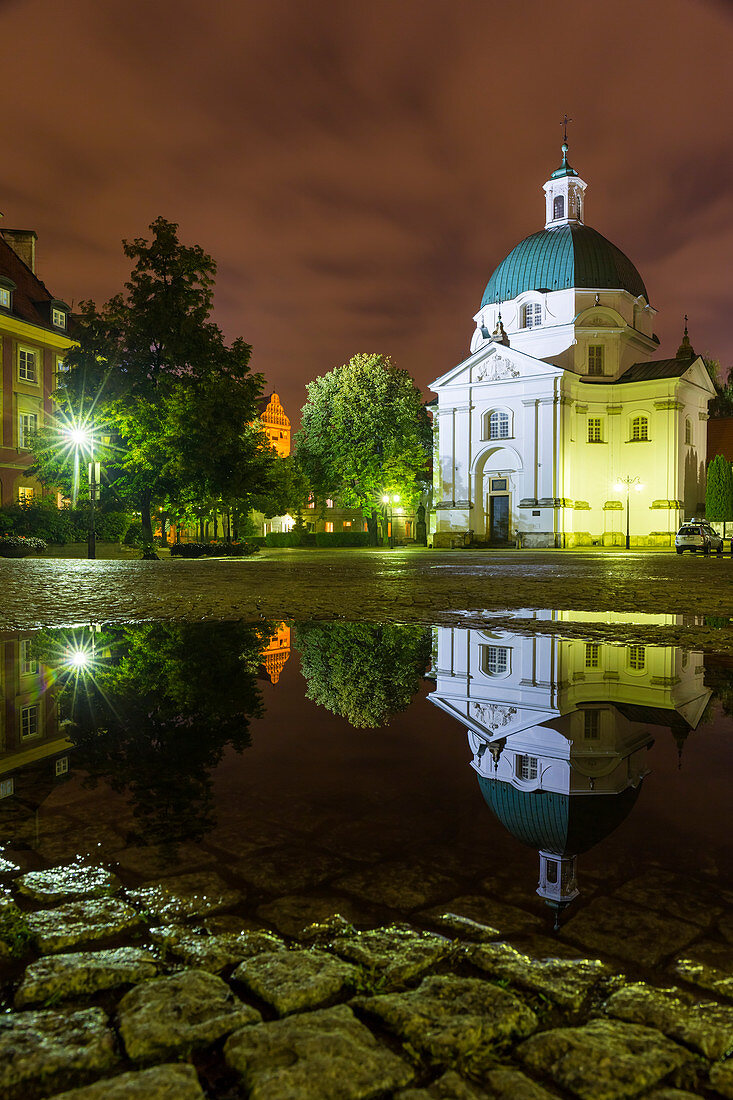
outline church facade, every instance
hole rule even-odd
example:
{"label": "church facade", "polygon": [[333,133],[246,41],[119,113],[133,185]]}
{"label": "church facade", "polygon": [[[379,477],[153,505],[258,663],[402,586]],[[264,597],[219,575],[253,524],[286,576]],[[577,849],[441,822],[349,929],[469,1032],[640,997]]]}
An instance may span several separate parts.
{"label": "church facade", "polygon": [[586,184],[568,162],[564,141],[562,163],[545,184],[545,226],[518,244],[494,271],[484,291],[467,358],[430,385],[437,394],[437,449],[434,486],[433,545],[439,547],[473,542],[534,547],[570,547],[576,545],[624,545],[628,524],[631,545],[670,545],[681,522],[697,513],[704,498],[708,399],[715,393],[703,361],[692,349],[687,333],[674,359],[659,357],[659,341],[653,330],[655,313],[641,275],[624,253],[585,222]]}

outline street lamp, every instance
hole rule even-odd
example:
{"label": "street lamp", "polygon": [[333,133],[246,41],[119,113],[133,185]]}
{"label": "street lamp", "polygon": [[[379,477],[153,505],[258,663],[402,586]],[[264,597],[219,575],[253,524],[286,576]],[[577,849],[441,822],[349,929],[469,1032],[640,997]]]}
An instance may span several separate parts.
{"label": "street lamp", "polygon": [[630,548],[630,523],[629,519],[630,511],[629,505],[630,495],[630,491],[632,487],[638,492],[642,491],[643,487],[638,476],[627,475],[623,477],[618,477],[615,487],[619,492],[626,488],[626,539],[625,546],[628,551]]}
{"label": "street lamp", "polygon": [[89,457],[90,515],[88,537],[88,559],[96,559],[95,506],[99,481],[100,464],[94,460],[94,428],[87,428],[81,425],[74,425],[65,429],[65,433],[77,452],[77,462],[78,460],[78,452],[88,451]]}
{"label": "street lamp", "polygon": [[382,501],[384,505],[385,521],[387,521],[388,509],[389,507],[389,544],[390,548],[394,548],[393,505],[399,503],[400,499],[400,495],[396,493],[394,494],[383,494]]}

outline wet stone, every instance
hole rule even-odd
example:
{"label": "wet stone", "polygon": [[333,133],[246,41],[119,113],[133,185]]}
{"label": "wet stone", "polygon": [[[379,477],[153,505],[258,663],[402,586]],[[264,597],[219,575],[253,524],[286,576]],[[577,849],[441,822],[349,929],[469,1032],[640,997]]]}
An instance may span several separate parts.
{"label": "wet stone", "polygon": [[275,927],[281,934],[291,938],[298,938],[303,931],[314,924],[326,922],[335,916],[340,915],[351,924],[364,927],[376,923],[370,912],[361,908],[351,899],[341,896],[309,896],[294,895],[280,898],[257,909],[257,916]]}
{"label": "wet stone", "polygon": [[665,1089],[656,1090],[646,1095],[645,1100],[700,1100],[700,1094],[674,1088],[663,1088]]}
{"label": "wet stone", "polygon": [[566,959],[552,958],[539,961],[531,958],[506,943],[494,943],[467,948],[466,957],[475,966],[493,978],[506,979],[517,986],[546,996],[559,1005],[572,1011],[578,1011],[594,988],[612,973],[602,962],[592,959]]}
{"label": "wet stone", "polygon": [[559,1088],[565,1089],[582,1100],[622,1100],[639,1096],[694,1059],[691,1054],[654,1030],[643,1026],[612,1020],[595,1020],[580,1028],[559,1028],[533,1036],[518,1047],[515,1053],[531,1071],[550,1077]]}
{"label": "wet stone", "polygon": [[55,952],[119,935],[133,929],[141,923],[140,917],[131,907],[114,896],[96,899],[81,899],[55,908],[27,914],[27,922],[36,943],[41,952]]}
{"label": "wet stone", "polygon": [[696,924],[703,928],[708,928],[722,911],[721,896],[707,883],[697,882],[659,870],[654,870],[631,880],[615,892],[614,897],[626,901],[630,901],[646,909],[652,909],[678,919]]}
{"label": "wet stone", "polygon": [[407,862],[395,861],[355,871],[334,881],[333,887],[372,903],[406,912],[428,905],[451,892],[455,887],[455,880],[430,869]]}
{"label": "wet stone", "polygon": [[451,943],[442,937],[395,926],[336,937],[331,948],[343,958],[365,969],[373,978],[380,991],[391,991],[424,974],[434,966],[449,955],[452,949]]}
{"label": "wet stone", "polygon": [[479,1090],[476,1086],[466,1081],[453,1071],[448,1071],[432,1084],[424,1088],[409,1088],[395,1094],[395,1100],[488,1100],[487,1093]]}
{"label": "wet stone", "polygon": [[129,991],[122,999],[118,1007],[119,1030],[127,1053],[132,1061],[143,1063],[187,1054],[215,1042],[235,1030],[260,1021],[262,1016],[255,1009],[242,1003],[221,979],[202,970],[191,970],[146,982]]}
{"label": "wet stone", "polygon": [[496,1069],[486,1074],[486,1081],[489,1087],[492,1100],[554,1100],[553,1096],[543,1088],[519,1071],[511,1069]]}
{"label": "wet stone", "polygon": [[115,949],[46,956],[27,966],[22,983],[15,996],[15,1005],[20,1008],[30,1005],[44,1003],[50,998],[66,999],[93,994],[103,990],[136,983],[155,976],[157,969],[157,963],[149,952],[133,947],[124,947]]}
{"label": "wet stone", "polygon": [[130,901],[151,916],[168,921],[204,916],[241,905],[245,899],[242,892],[232,888],[215,872],[201,872],[168,877],[127,892]]}
{"label": "wet stone", "polygon": [[441,906],[437,906],[419,914],[420,919],[463,938],[485,941],[516,933],[524,933],[543,928],[542,921],[535,915],[505,903],[478,895],[458,897]]}
{"label": "wet stone", "polygon": [[73,863],[47,870],[27,872],[17,880],[16,887],[19,893],[37,902],[51,905],[80,898],[90,898],[114,895],[121,887],[118,877],[104,867],[86,865],[82,863]]}
{"label": "wet stone", "polygon": [[227,931],[217,934],[209,934],[203,930],[193,930],[187,926],[164,926],[151,929],[151,938],[162,947],[165,954],[169,953],[191,967],[217,973],[250,957],[265,952],[285,950],[285,945],[279,937],[266,931]]}
{"label": "wet stone", "polygon": [[481,1075],[491,1066],[497,1046],[508,1040],[525,1037],[536,1029],[538,1022],[534,1013],[513,993],[479,979],[435,976],[426,978],[417,989],[406,992],[356,998],[354,1002],[361,1010],[382,1021],[386,1027],[438,1066],[457,1069],[472,1075]]}
{"label": "wet stone", "polygon": [[340,997],[346,997],[357,987],[359,975],[357,968],[318,949],[280,951],[257,955],[241,963],[233,973],[232,979],[242,984],[252,993],[273,1007],[279,1016],[321,1006]]}
{"label": "wet stone", "polygon": [[334,854],[305,846],[288,844],[281,847],[253,852],[236,864],[232,872],[245,880],[247,884],[262,892],[278,895],[297,892],[320,884],[343,870],[344,862]]}
{"label": "wet stone", "polygon": [[407,1084],[413,1079],[414,1071],[408,1063],[379,1043],[345,1004],[237,1031],[227,1040],[224,1050],[227,1063],[243,1080],[249,1100],[362,1100],[386,1094]]}
{"label": "wet stone", "polygon": [[610,997],[604,1009],[608,1015],[630,1022],[656,1028],[671,1038],[692,1047],[711,1060],[718,1060],[733,1051],[733,1008],[712,1002],[695,1002],[691,996],[678,989],[655,989],[640,982],[619,990]]}
{"label": "wet stone", "polygon": [[719,930],[723,936],[729,943],[733,944],[733,912],[727,912],[719,919],[718,926]]}
{"label": "wet stone", "polygon": [[666,918],[658,914],[612,898],[600,898],[595,900],[568,922],[563,931],[563,937],[590,949],[649,967],[657,966],[665,957],[672,955],[700,934],[699,926],[671,918]]}
{"label": "wet stone", "polygon": [[733,1100],[733,1059],[728,1060],[712,1067],[710,1073],[710,1083],[713,1089],[727,1100]]}
{"label": "wet stone", "polygon": [[733,946],[709,941],[703,941],[689,948],[675,959],[670,968],[673,973],[691,984],[729,1000],[733,1000]]}
{"label": "wet stone", "polygon": [[107,1025],[107,1017],[99,1007],[75,1011],[34,1011],[0,1015],[0,1095],[5,1100],[33,1100],[94,1079],[112,1069],[117,1062],[113,1033]]}
{"label": "wet stone", "polygon": [[213,862],[213,856],[198,845],[190,843],[176,844],[174,849],[159,846],[137,845],[126,847],[115,855],[120,866],[126,870],[145,879],[157,879],[167,874],[171,875],[182,869],[190,870],[208,865]]}
{"label": "wet stone", "polygon": [[146,1070],[129,1072],[78,1089],[74,1089],[54,1097],[53,1100],[203,1100],[204,1096],[194,1066],[179,1064],[164,1064]]}

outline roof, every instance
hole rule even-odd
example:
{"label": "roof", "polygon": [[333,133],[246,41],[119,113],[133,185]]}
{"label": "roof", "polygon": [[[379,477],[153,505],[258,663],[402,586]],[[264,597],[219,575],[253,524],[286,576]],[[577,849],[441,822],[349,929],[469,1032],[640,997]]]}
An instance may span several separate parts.
{"label": "roof", "polygon": [[617,794],[604,794],[572,795],[546,791],[521,791],[508,782],[491,780],[479,775],[481,792],[489,807],[500,822],[516,839],[530,847],[560,855],[574,855],[589,850],[615,830],[627,816],[636,801],[641,785],[635,789],[630,787]]}
{"label": "roof", "polygon": [[636,363],[631,366],[621,375],[617,378],[612,380],[601,377],[582,376],[580,380],[586,384],[595,384],[614,385],[648,381],[658,379],[683,376],[696,360],[669,358],[660,360]]}
{"label": "roof", "polygon": [[721,454],[733,464],[733,417],[711,417],[707,423],[707,457],[708,461],[717,454]]}
{"label": "roof", "polygon": [[549,227],[531,235],[518,244],[499,265],[491,276],[484,292],[481,305],[510,300],[529,290],[553,291],[573,288],[608,289],[626,290],[635,296],[642,295],[648,302],[648,296],[644,282],[633,264],[623,252],[591,227],[578,223]]}
{"label": "roof", "polygon": [[50,323],[48,303],[56,300],[41,281],[21,259],[3,237],[0,230],[0,274],[12,280],[15,284],[10,315],[46,329],[53,329]]}

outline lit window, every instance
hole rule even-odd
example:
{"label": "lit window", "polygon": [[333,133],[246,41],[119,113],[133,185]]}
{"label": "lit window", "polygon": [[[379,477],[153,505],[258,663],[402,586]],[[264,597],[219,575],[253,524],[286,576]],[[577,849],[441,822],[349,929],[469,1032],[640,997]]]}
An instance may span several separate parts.
{"label": "lit window", "polygon": [[590,417],[587,422],[588,426],[588,442],[593,443],[602,442],[602,418]]}
{"label": "lit window", "polygon": [[489,439],[502,439],[509,438],[510,432],[510,420],[509,416],[506,412],[494,411],[489,415]]}
{"label": "lit window", "polygon": [[326,533],[333,533],[334,529],[334,525],[333,521],[325,521],[325,529]]}
{"label": "lit window", "polygon": [[33,656],[32,649],[32,644],[30,640],[26,639],[21,642],[21,664],[22,674],[27,675],[34,675],[38,674],[39,668],[39,661]]}
{"label": "lit window", "polygon": [[10,309],[11,303],[11,291],[4,287],[0,287],[0,308]]}
{"label": "lit window", "polygon": [[18,445],[19,449],[29,449],[32,445],[38,429],[38,419],[36,414],[20,414],[19,419],[19,430]]}
{"label": "lit window", "polygon": [[0,780],[0,799],[10,797],[14,792],[14,778],[7,778],[9,779]]}
{"label": "lit window", "polygon": [[553,218],[556,219],[563,218],[565,213],[564,197],[561,195],[554,198],[553,207]]}
{"label": "lit window", "polygon": [[631,427],[631,441],[649,441],[649,435],[648,418],[644,416],[637,416],[632,420]]}
{"label": "lit window", "polygon": [[506,674],[509,669],[509,649],[505,647],[490,645],[483,647],[484,663],[484,671],[490,675],[498,676]]}
{"label": "lit window", "polygon": [[343,521],[342,525],[344,530],[350,529],[352,526],[352,522],[350,521]]}
{"label": "lit window", "polygon": [[37,381],[36,367],[36,352],[31,350],[20,348],[18,354],[18,374],[19,380],[34,383]]}
{"label": "lit window", "polygon": [[584,736],[586,740],[598,740],[600,736],[600,724],[601,710],[586,710],[584,713]]}
{"label": "lit window", "polygon": [[334,504],[333,500],[329,498],[330,499],[326,499],[325,504],[326,508],[333,508]]}
{"label": "lit window", "polygon": [[534,757],[523,755],[516,755],[515,760],[515,773],[519,779],[526,781],[532,780],[536,780],[538,775],[538,759]]}
{"label": "lit window", "polygon": [[587,643],[585,646],[585,668],[598,668],[600,663],[600,644],[596,643]]}
{"label": "lit window", "polygon": [[66,329],[66,313],[60,309],[53,308],[52,313],[52,322],[55,327]]}
{"label": "lit window", "polygon": [[28,486],[18,486],[18,501],[21,506],[27,506],[33,503],[35,495],[35,488]]}
{"label": "lit window", "polygon": [[588,375],[603,375],[604,371],[604,345],[590,345],[588,348]]}
{"label": "lit window", "polygon": [[56,760],[55,765],[55,774],[57,777],[68,773],[69,769],[69,759],[67,755]]}
{"label": "lit window", "polygon": [[57,358],[56,365],[56,370],[57,374],[62,374],[68,372],[70,368],[63,358]]}
{"label": "lit window", "polygon": [[523,327],[528,328],[532,328],[541,325],[542,321],[542,306],[538,303],[532,303],[524,306],[522,310]]}
{"label": "lit window", "polygon": [[645,669],[645,646],[634,645],[634,646],[629,647],[629,667],[634,670],[641,671]]}
{"label": "lit window", "polygon": [[310,509],[315,508],[315,499],[312,493],[308,496],[307,507]]}
{"label": "lit window", "polygon": [[685,425],[685,444],[692,444],[692,426],[690,418],[686,418]]}
{"label": "lit window", "polygon": [[26,740],[34,737],[38,735],[38,705],[30,705],[21,708],[20,713],[20,724],[21,740]]}

